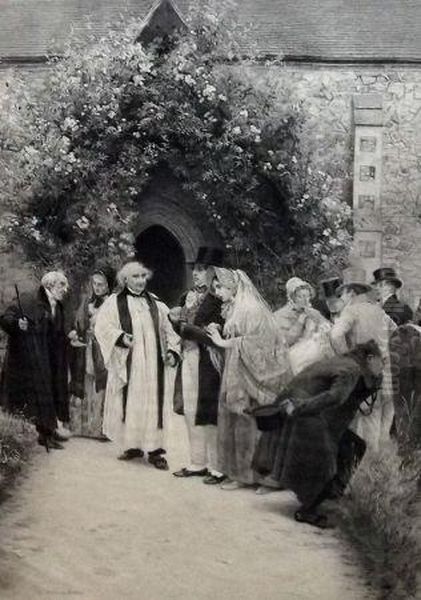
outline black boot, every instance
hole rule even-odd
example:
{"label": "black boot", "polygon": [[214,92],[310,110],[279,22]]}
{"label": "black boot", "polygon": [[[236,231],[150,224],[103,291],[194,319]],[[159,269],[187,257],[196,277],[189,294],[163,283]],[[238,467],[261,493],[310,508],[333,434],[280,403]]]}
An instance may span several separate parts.
{"label": "black boot", "polygon": [[38,444],[45,447],[47,450],[52,449],[64,449],[63,445],[61,444],[57,441],[51,436],[40,435],[38,438]]}
{"label": "black boot", "polygon": [[122,453],[118,458],[118,459],[123,461],[127,461],[131,460],[135,458],[141,458],[144,456],[144,452],[141,449],[137,448],[130,448]]}
{"label": "black boot", "polygon": [[325,529],[329,527],[327,516],[318,513],[314,511],[301,509],[295,512],[294,517],[297,522],[309,524],[316,527],[320,528]]}

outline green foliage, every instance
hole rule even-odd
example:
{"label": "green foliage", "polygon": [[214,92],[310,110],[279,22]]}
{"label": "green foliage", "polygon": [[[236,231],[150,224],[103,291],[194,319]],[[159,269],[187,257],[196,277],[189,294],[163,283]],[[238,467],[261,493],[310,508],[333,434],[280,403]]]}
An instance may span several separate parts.
{"label": "green foliage", "polygon": [[380,600],[404,600],[415,596],[417,588],[417,575],[421,566],[421,533],[419,492],[418,488],[421,475],[421,455],[413,452],[411,457],[403,460],[398,454],[396,446],[391,443],[376,454],[372,453],[365,458],[353,477],[350,492],[344,500],[341,507],[341,525],[350,541],[357,547],[361,559],[367,570],[368,578],[378,592]]}
{"label": "green foliage", "polygon": [[131,24],[121,33],[113,33],[89,47],[71,43],[60,61],[53,61],[40,90],[28,90],[23,82],[14,81],[7,99],[7,119],[0,120],[0,133],[13,154],[0,175],[0,188],[13,216],[7,223],[7,239],[39,266],[60,266],[79,276],[101,255],[116,263],[133,252],[131,232],[138,215],[138,201],[158,166],[169,168],[223,239],[235,265],[247,269],[272,298],[278,293],[279,282],[295,273],[314,279],[323,274],[340,271],[350,244],[350,207],[336,195],[329,171],[318,168],[321,159],[311,152],[306,133],[306,114],[301,104],[290,97],[290,90],[278,91],[268,75],[256,86],[240,59],[243,36],[248,34],[237,25],[231,5],[220,3],[190,12],[188,33],[173,38],[164,53],[159,39],[153,47],[144,48],[136,40],[138,24]]}
{"label": "green foliage", "polygon": [[25,420],[5,413],[0,408],[0,497],[5,493],[12,480],[20,471],[29,458],[31,451],[35,444],[36,436],[34,427]]}

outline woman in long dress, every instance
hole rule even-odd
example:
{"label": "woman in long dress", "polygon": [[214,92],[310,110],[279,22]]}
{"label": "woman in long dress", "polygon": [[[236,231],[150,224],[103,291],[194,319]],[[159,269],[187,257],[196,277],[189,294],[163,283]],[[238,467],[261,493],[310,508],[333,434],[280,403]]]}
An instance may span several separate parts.
{"label": "woman in long dress", "polygon": [[97,270],[91,276],[89,282],[89,294],[84,297],[77,311],[75,321],[75,327],[78,337],[71,340],[73,358],[71,366],[72,377],[70,386],[72,394],[70,401],[71,429],[74,435],[99,439],[106,439],[102,431],[104,402],[107,374],[99,345],[94,334],[94,327],[98,310],[110,293],[113,284],[111,271]]}
{"label": "woman in long dress", "polygon": [[272,402],[291,378],[291,374],[286,345],[282,337],[277,333],[272,312],[249,278],[243,271],[220,268],[215,268],[214,293],[223,301],[222,312],[225,322],[221,335],[217,325],[213,324],[208,327],[208,331],[214,343],[225,350],[225,354],[218,413],[218,470],[229,478],[220,485],[224,489],[234,489],[259,482],[258,477],[252,467],[252,460],[258,438],[258,432],[255,420],[248,412],[254,407]]}

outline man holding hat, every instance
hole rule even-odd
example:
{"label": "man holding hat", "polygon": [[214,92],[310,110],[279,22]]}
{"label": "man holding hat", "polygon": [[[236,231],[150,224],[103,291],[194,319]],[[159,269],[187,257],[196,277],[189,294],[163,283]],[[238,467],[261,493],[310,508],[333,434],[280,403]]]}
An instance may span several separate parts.
{"label": "man holding hat", "polygon": [[406,304],[400,301],[397,296],[397,290],[402,287],[402,282],[397,275],[394,268],[389,267],[381,267],[373,272],[374,279],[372,283],[379,295],[380,303],[383,309],[398,326],[405,324],[413,319],[413,313],[410,307]]}
{"label": "man holding hat", "polygon": [[173,474],[177,477],[203,476],[205,484],[219,484],[224,478],[223,474],[216,470],[217,460],[217,418],[220,381],[220,374],[209,353],[208,347],[214,345],[211,339],[203,329],[211,323],[223,324],[221,313],[221,301],[212,294],[210,289],[213,275],[212,266],[222,266],[223,258],[223,250],[219,248],[200,247],[192,271],[193,287],[182,296],[179,306],[171,310],[169,316],[174,328],[182,339],[183,358],[180,368],[178,381],[181,386],[180,394],[188,433],[190,452],[190,464]]}
{"label": "man holding hat", "polygon": [[340,315],[333,325],[329,335],[334,350],[339,354],[345,354],[354,349],[357,345],[366,343],[370,340],[374,340],[379,346],[384,362],[384,369],[382,389],[375,403],[361,408],[353,424],[354,431],[366,442],[367,446],[377,449],[381,440],[389,436],[394,413],[392,391],[389,346],[389,340],[392,332],[396,329],[396,325],[379,305],[369,300],[367,295],[373,288],[366,283],[366,273],[364,269],[357,266],[353,266],[343,271],[343,284],[337,288],[337,292],[343,303],[344,307]]}

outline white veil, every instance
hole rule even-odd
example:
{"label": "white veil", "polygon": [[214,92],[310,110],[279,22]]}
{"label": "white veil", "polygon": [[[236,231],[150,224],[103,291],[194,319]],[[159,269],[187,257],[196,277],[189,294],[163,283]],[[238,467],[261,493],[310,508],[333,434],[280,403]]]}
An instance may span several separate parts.
{"label": "white veil", "polygon": [[222,286],[234,289],[234,296],[223,308],[226,319],[223,331],[224,337],[236,339],[234,347],[227,352],[224,372],[223,385],[227,403],[233,411],[240,412],[249,407],[251,398],[259,404],[271,402],[291,378],[287,346],[277,327],[270,307],[243,270],[234,270],[215,268],[215,276]]}

